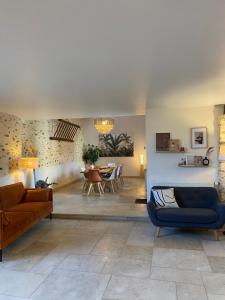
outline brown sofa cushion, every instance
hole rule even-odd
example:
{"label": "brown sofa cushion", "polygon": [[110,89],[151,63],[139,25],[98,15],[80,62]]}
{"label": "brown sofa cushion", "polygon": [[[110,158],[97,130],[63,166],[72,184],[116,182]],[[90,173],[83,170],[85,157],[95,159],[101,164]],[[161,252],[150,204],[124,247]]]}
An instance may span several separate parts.
{"label": "brown sofa cushion", "polygon": [[24,198],[23,202],[36,202],[49,201],[49,198],[50,190],[46,189],[38,189],[30,190],[28,189]]}
{"label": "brown sofa cushion", "polygon": [[11,207],[16,205],[22,201],[25,194],[25,190],[23,185],[20,181],[20,183],[13,184],[0,187],[0,209],[5,210]]}
{"label": "brown sofa cushion", "polygon": [[8,212],[16,212],[18,213],[29,212],[33,214],[33,217],[38,218],[42,216],[51,209],[52,203],[50,202],[33,202],[27,203],[29,202],[24,202],[8,209]]}

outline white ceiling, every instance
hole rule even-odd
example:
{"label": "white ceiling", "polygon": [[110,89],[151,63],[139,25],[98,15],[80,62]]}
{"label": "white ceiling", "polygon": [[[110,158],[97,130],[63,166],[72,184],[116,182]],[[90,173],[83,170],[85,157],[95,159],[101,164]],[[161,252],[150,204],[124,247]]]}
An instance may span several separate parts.
{"label": "white ceiling", "polygon": [[77,117],[144,114],[146,107],[157,106],[186,106],[199,105],[197,106],[225,103],[225,0],[0,0],[0,110],[16,114],[26,118],[47,117]]}

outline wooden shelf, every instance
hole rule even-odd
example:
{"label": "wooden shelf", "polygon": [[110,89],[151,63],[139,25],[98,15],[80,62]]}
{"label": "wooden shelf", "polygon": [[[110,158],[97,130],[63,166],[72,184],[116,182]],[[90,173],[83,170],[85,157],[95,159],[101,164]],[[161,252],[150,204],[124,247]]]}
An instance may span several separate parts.
{"label": "wooden shelf", "polygon": [[182,165],[178,164],[178,167],[189,168],[207,168],[211,166],[197,165]]}
{"label": "wooden shelf", "polygon": [[175,154],[179,153],[183,154],[184,153],[188,153],[184,151],[156,151],[156,153],[177,153]]}

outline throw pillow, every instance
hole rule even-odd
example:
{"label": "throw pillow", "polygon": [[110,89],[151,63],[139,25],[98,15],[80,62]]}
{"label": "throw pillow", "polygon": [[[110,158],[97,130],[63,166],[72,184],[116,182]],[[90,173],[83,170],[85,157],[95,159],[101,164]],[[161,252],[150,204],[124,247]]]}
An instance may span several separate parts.
{"label": "throw pillow", "polygon": [[24,202],[38,202],[49,201],[49,193],[45,191],[47,190],[45,189],[38,189],[30,190],[28,189],[26,193],[26,195],[24,199]]}
{"label": "throw pillow", "polygon": [[175,198],[174,193],[174,189],[172,188],[168,188],[170,189],[156,189],[152,190],[155,202],[157,206],[162,207],[178,207],[178,205]]}

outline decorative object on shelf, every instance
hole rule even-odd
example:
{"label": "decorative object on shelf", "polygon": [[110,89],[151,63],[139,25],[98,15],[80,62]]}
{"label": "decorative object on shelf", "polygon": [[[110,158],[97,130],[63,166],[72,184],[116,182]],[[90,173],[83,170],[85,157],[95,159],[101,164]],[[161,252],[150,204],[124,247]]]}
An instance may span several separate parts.
{"label": "decorative object on shelf", "polygon": [[209,159],[206,157],[204,157],[202,161],[202,162],[204,166],[208,166],[209,164]]}
{"label": "decorative object on shelf", "polygon": [[174,152],[179,152],[180,150],[180,140],[178,139],[170,139],[169,142],[169,151]]}
{"label": "decorative object on shelf", "polygon": [[127,134],[128,133],[122,133],[118,134],[100,134],[99,136],[99,140],[100,156],[103,157],[130,157],[134,156],[134,144],[132,136]]}
{"label": "decorative object on shelf", "polygon": [[156,133],[156,150],[157,152],[164,151],[169,151],[169,145],[170,137],[170,133]]}
{"label": "decorative object on shelf", "polygon": [[110,133],[114,127],[114,120],[111,118],[98,118],[94,120],[94,126],[99,133],[104,134]]}
{"label": "decorative object on shelf", "polygon": [[181,158],[181,160],[179,164],[178,165],[178,166],[183,167],[202,167],[207,166],[203,164],[203,157],[201,156],[188,155],[184,158]]}
{"label": "decorative object on shelf", "polygon": [[191,148],[196,149],[207,148],[208,143],[207,128],[205,127],[196,127],[191,129]]}
{"label": "decorative object on shelf", "polygon": [[185,152],[185,148],[180,146],[180,140],[178,139],[171,139],[170,137],[170,133],[156,133],[156,152],[161,153],[180,153]]}
{"label": "decorative object on shelf", "polygon": [[74,138],[76,134],[78,129],[80,129],[80,126],[66,120],[62,119],[58,119],[57,121],[56,119],[56,129],[54,130],[54,134],[51,138],[50,136],[50,140],[54,140],[68,142],[74,142]]}
{"label": "decorative object on shelf", "polygon": [[89,164],[94,165],[97,161],[98,160],[100,155],[100,151],[99,147],[96,147],[98,146],[87,144],[89,145],[84,146],[83,151],[83,157],[82,155],[83,161],[87,164]]}
{"label": "decorative object on shelf", "polygon": [[209,147],[206,152],[205,156],[202,161],[202,162],[204,166],[208,166],[210,162],[209,158],[210,154],[214,151],[214,147]]}
{"label": "decorative object on shelf", "polygon": [[35,186],[35,180],[36,182],[35,175],[35,169],[38,168],[39,164],[39,161],[38,157],[24,157],[20,158],[20,167],[25,170],[26,170],[26,174],[25,179],[26,183],[25,184],[27,188],[34,188]]}
{"label": "decorative object on shelf", "polygon": [[48,177],[44,180],[38,180],[35,184],[35,188],[44,188],[42,189],[48,188],[52,185],[56,185],[57,183],[52,182],[54,183],[48,183]]}

